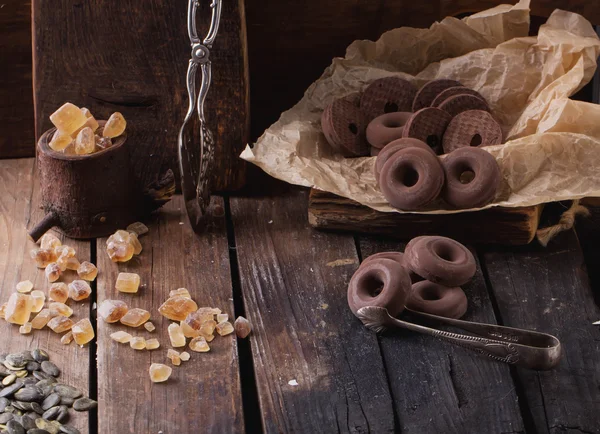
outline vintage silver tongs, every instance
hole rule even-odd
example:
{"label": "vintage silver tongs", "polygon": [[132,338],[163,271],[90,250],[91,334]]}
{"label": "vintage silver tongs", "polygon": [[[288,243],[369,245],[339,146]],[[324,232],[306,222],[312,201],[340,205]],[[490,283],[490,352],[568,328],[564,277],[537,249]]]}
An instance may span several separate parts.
{"label": "vintage silver tongs", "polygon": [[[178,154],[183,195],[189,220],[195,231],[201,227],[201,220],[210,202],[210,180],[214,157],[214,141],[211,131],[206,125],[204,110],[204,105],[211,83],[211,63],[209,53],[218,31],[221,13],[221,0],[212,0],[210,6],[212,11],[211,24],[206,37],[202,41],[198,36],[196,25],[196,18],[199,0],[188,0],[188,6],[187,27],[192,49],[187,74],[186,82],[189,99],[189,107],[178,137]],[[194,123],[192,119],[196,107],[200,124],[199,168],[195,166],[197,149],[194,133]],[[198,96],[196,96],[196,77],[199,65],[202,75]]]}
{"label": "vintage silver tongs", "polygon": [[398,319],[391,316],[385,308],[373,306],[359,308],[357,315],[366,326],[376,332],[381,332],[387,329],[402,328],[436,337],[488,357],[494,360],[531,369],[546,370],[554,368],[559,362],[562,353],[560,341],[554,336],[529,330],[458,320],[424,313],[406,309],[414,317],[427,323],[438,325],[443,324],[459,328],[477,335],[473,336],[445,331]]}

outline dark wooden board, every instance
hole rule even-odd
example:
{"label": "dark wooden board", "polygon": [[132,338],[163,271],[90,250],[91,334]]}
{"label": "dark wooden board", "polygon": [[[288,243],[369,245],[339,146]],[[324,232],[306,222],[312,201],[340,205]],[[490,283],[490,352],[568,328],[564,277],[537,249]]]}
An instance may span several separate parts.
{"label": "dark wooden board", "polygon": [[[410,331],[384,335],[379,339],[401,432],[428,433],[491,433],[524,432],[524,424],[519,410],[518,399],[508,366],[476,355],[469,351]],[[492,305],[480,267],[477,268],[476,276],[463,288],[468,298],[469,305],[467,313],[462,319],[479,322],[496,323]],[[405,244],[387,239],[361,236],[359,240],[360,251],[363,259],[379,251],[404,251]]]}
{"label": "dark wooden board", "polygon": [[35,152],[35,143],[32,84],[31,31],[31,0],[4,0],[0,9],[0,76],[0,158],[9,158],[29,156],[33,156]]}
{"label": "dark wooden board", "polygon": [[289,432],[304,433],[327,432],[394,432],[393,407],[376,337],[353,316],[347,306],[346,295],[347,282],[359,264],[352,236],[318,233],[305,223],[307,191],[291,188],[273,197],[231,198],[231,204],[241,284],[247,316],[254,328],[251,343],[264,430],[269,433]]}
{"label": "dark wooden board", "polygon": [[[38,269],[28,253],[37,246],[27,238],[27,229],[43,215],[38,207],[40,199],[40,192],[33,159],[17,159],[13,160],[0,160],[0,223],[0,279],[0,304],[4,303],[15,289],[17,282],[28,279],[34,284],[34,288],[45,292],[48,305],[48,291],[49,285],[42,269]],[[19,326],[0,320],[0,353],[15,352],[40,348],[46,350],[55,364],[62,370],[60,381],[80,389],[87,394],[89,390],[90,347],[87,345],[82,348],[72,343],[67,347],[60,342],[61,335],[56,334],[48,328],[33,331],[28,335],[19,335]],[[90,300],[78,302],[67,301],[74,312],[72,317],[74,321],[90,317]],[[77,257],[82,261],[90,259],[90,243],[61,238],[64,244],[71,246],[77,251]],[[80,429],[82,433],[88,432],[88,414],[70,411],[72,418],[70,424]],[[60,280],[67,283],[78,278],[76,272],[68,271]]]}
{"label": "dark wooden board", "polygon": [[504,325],[523,328],[529,328],[556,335],[561,341],[564,353],[559,366],[554,371],[542,372],[517,369],[518,377],[522,384],[537,432],[562,433],[597,433],[600,426],[600,414],[597,410],[600,397],[598,383],[600,376],[600,330],[591,323],[600,319],[600,308],[595,304],[583,263],[583,255],[573,230],[560,235],[544,249],[534,245],[510,250],[500,248],[487,250],[481,256],[499,311],[500,319]]}
{"label": "dark wooden board", "polygon": [[[178,367],[171,365],[165,354],[171,346],[167,331],[170,321],[159,314],[157,309],[168,297],[170,290],[186,287],[199,306],[219,307],[233,317],[233,307],[226,230],[222,199],[215,197],[211,212],[216,214],[203,235],[195,235],[188,223],[182,198],[177,196],[149,223],[150,233],[140,238],[143,248],[142,254],[125,264],[112,264],[106,252],[105,239],[99,239],[97,247],[98,262],[101,273],[98,277],[98,304],[107,299],[124,300],[130,308],[139,307],[149,311],[157,330],[151,333],[142,328],[134,329],[119,324],[107,324],[98,319],[98,355],[99,433],[199,432],[230,433],[244,431],[236,341],[235,336],[217,337],[210,343],[211,351],[207,353],[190,352],[191,360]],[[108,337],[117,330],[124,330],[135,336],[156,337],[162,346],[154,351],[135,351],[126,344],[118,344]],[[115,284],[118,272],[138,272],[143,288],[136,294],[124,294],[116,291]],[[148,372],[151,363],[163,363],[173,367],[173,374],[167,383],[151,384]]]}
{"label": "dark wooden board", "polygon": [[[178,175],[177,154],[177,135],[188,107],[186,73],[191,50],[187,33],[187,1],[152,0],[143,2],[127,0],[117,2],[101,1],[59,0],[53,1],[33,0],[34,49],[34,79],[36,130],[37,138],[50,126],[49,115],[66,101],[89,108],[97,119],[105,119],[114,111],[122,112],[128,122],[128,134],[136,173],[146,185],[170,167]],[[223,1],[221,26],[211,56],[213,63],[213,82],[207,103],[207,118],[216,140],[215,160],[216,189],[237,189],[244,183],[244,167],[238,156],[246,143],[249,123],[247,65],[243,1]],[[208,2],[201,2],[199,33],[206,35],[210,18]]]}
{"label": "dark wooden board", "polygon": [[532,241],[537,229],[543,205],[518,208],[496,208],[475,212],[441,215],[382,213],[345,198],[320,190],[312,189],[309,199],[308,218],[311,225],[316,228],[323,229],[350,231],[371,234],[381,234],[404,240],[408,240],[419,235],[444,235],[469,243],[492,243],[516,245],[526,244]]}

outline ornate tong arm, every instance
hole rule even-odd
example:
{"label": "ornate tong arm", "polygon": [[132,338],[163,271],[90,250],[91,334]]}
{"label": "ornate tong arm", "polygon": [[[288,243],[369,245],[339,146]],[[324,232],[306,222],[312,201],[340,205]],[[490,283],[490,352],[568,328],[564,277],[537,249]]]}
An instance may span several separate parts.
{"label": "ornate tong arm", "polygon": [[359,309],[358,316],[366,326],[377,332],[395,328],[403,328],[436,337],[501,362],[524,367],[531,369],[546,370],[554,368],[559,362],[561,354],[561,346],[559,340],[553,336],[533,331],[518,329],[507,327],[463,321],[410,311],[414,315],[428,321],[451,325],[481,336],[473,336],[450,332],[429,327],[391,317],[385,308],[370,306]]}

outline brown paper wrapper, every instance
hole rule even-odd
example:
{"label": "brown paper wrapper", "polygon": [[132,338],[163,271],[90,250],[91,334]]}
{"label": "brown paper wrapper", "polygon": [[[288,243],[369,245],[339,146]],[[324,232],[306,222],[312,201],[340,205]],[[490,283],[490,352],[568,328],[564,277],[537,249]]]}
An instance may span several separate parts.
{"label": "brown paper wrapper", "polygon": [[[333,154],[322,133],[320,119],[322,111],[332,100],[364,89],[371,81],[388,76],[399,76],[412,82],[418,87],[433,79],[444,78],[453,79],[481,93],[488,101],[495,117],[502,124],[506,144],[482,148],[495,156],[503,175],[503,185],[492,206],[519,207],[554,201],[600,196],[600,106],[568,99],[591,80],[596,68],[596,60],[600,52],[600,41],[590,23],[579,15],[557,9],[540,29],[537,37],[528,37],[529,21],[529,0],[522,0],[514,6],[502,5],[463,19],[447,18],[427,29],[401,28],[385,32],[378,41],[356,41],[348,47],[345,58],[336,58],[319,79],[309,87],[301,101],[288,111],[262,135],[253,148],[247,147],[240,157],[255,164],[274,177],[295,184],[313,187],[346,197],[377,210],[387,212],[403,212],[390,207],[377,186],[373,173],[374,157],[349,159]],[[471,211],[446,209],[440,201],[421,213],[449,213]]]}

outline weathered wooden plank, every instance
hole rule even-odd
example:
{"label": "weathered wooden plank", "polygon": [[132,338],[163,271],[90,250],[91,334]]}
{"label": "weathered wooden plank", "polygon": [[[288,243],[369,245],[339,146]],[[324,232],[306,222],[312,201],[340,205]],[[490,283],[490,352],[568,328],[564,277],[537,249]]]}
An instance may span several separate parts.
{"label": "weathered wooden plank", "polygon": [[[44,274],[44,270],[37,269],[35,262],[31,259],[29,253],[36,245],[28,239],[27,232],[28,226],[40,219],[42,214],[39,208],[40,192],[35,171],[33,159],[18,159],[16,160],[0,160],[0,303],[5,302],[14,290],[17,283],[22,280],[31,280],[34,284],[34,288],[44,291],[47,297],[49,285]],[[89,345],[81,348],[74,344],[66,346],[60,343],[60,335],[53,333],[50,329],[34,330],[27,337],[18,333],[19,326],[9,324],[0,319],[0,352],[14,352],[28,349],[41,348],[48,352],[53,362],[62,369],[61,381],[88,393],[90,353]],[[74,312],[72,319],[76,321],[90,316],[90,301],[76,302],[71,301],[67,302]],[[89,243],[61,238],[64,243],[76,249],[78,258],[82,261],[90,259]],[[73,418],[70,423],[84,432],[88,432],[88,414],[71,411]],[[78,278],[76,272],[67,271],[61,281],[68,282]]]}
{"label": "weathered wooden plank", "polygon": [[493,208],[477,212],[438,215],[385,213],[374,210],[349,199],[316,189],[312,189],[309,197],[308,220],[313,227],[321,229],[350,231],[371,234],[380,234],[406,240],[418,235],[443,235],[468,243],[493,243],[515,245],[526,244],[533,241],[544,205],[516,208]]}
{"label": "weathered wooden plank", "polygon": [[560,433],[564,432],[581,433],[597,432],[600,425],[600,414],[597,409],[600,398],[600,348],[599,329],[591,323],[600,319],[600,310],[595,303],[585,270],[581,250],[573,230],[559,235],[547,248],[532,245],[526,248],[507,250],[501,248],[486,251],[482,257],[498,307],[502,322],[509,326],[533,329],[553,334],[562,341],[563,356],[559,366],[554,371],[540,372],[521,369],[517,371],[529,404],[537,432]]}
{"label": "weathered wooden plank", "polygon": [[[400,423],[400,430],[404,433],[513,433],[524,432],[524,425],[519,409],[518,400],[508,366],[478,356],[464,349],[427,337],[408,332],[392,335],[382,335],[380,342],[395,407]],[[473,279],[463,287],[469,301],[468,311],[463,319],[477,322],[496,323],[492,306],[480,267]],[[379,251],[404,251],[404,244],[386,239],[370,237],[359,237],[359,244],[363,259]]]}
{"label": "weathered wooden plank", "polygon": [[33,156],[35,152],[35,144],[32,85],[31,30],[31,1],[15,0],[2,1],[0,12],[0,70],[0,158]]}
{"label": "weathered wooden plank", "polygon": [[[177,155],[177,136],[188,107],[186,75],[191,52],[187,30],[187,1],[153,0],[149,1],[125,0],[119,2],[66,0],[47,1],[34,0],[33,4],[36,137],[50,127],[48,116],[67,100],[89,108],[98,119],[106,119],[113,111],[120,111],[128,121],[128,136],[135,172],[145,185],[169,168],[178,174]],[[216,142],[215,159],[216,189],[235,189],[243,185],[245,177],[244,165],[238,156],[247,142],[249,123],[247,62],[243,0],[223,2],[221,25],[210,56],[213,62],[212,84],[206,107],[206,114]],[[209,2],[200,2],[198,27],[201,37],[207,34],[210,21]]]}
{"label": "weathered wooden plank", "polygon": [[231,209],[246,313],[254,328],[251,341],[264,430],[269,433],[282,432],[310,433],[321,432],[394,432],[392,403],[376,338],[355,318],[347,307],[346,290],[348,282],[358,263],[353,237],[321,233],[311,230],[306,221],[306,203],[308,191],[295,188],[284,188],[284,193],[264,198],[265,189],[259,197],[231,198]]}
{"label": "weathered wooden plank", "polygon": [[[178,367],[173,366],[173,373],[168,383],[152,384],[147,370],[153,362],[169,364],[166,354],[171,345],[166,331],[170,321],[160,315],[157,309],[168,297],[170,290],[186,286],[199,306],[214,306],[233,316],[232,294],[227,241],[222,199],[214,198],[212,209],[218,215],[208,225],[206,234],[195,235],[188,223],[182,198],[177,196],[163,208],[149,225],[150,233],[140,238],[143,248],[142,254],[126,264],[113,264],[106,253],[105,239],[99,239],[97,246],[98,262],[101,273],[98,277],[98,304],[107,299],[124,300],[130,308],[137,307],[151,311],[151,320],[156,326],[156,332],[150,333],[143,328],[132,329],[119,324],[107,324],[98,319],[98,361],[99,433],[198,432],[206,431],[227,433],[243,431],[243,418],[236,341],[233,335],[223,338],[216,336],[209,353],[191,353],[192,359]],[[127,345],[116,344],[108,335],[118,330],[124,330],[134,335],[159,339],[162,347],[153,351],[135,351]],[[124,271],[140,273],[143,288],[136,294],[124,294],[116,291],[115,284],[118,273]]]}

